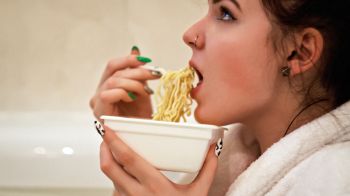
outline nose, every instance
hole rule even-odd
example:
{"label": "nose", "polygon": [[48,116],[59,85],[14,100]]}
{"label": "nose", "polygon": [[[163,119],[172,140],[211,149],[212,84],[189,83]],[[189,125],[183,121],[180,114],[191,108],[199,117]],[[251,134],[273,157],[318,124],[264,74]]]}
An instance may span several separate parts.
{"label": "nose", "polygon": [[202,22],[202,20],[201,20],[190,27],[183,35],[183,41],[189,46],[193,49],[200,49],[204,48],[205,43],[205,39],[203,31]]}

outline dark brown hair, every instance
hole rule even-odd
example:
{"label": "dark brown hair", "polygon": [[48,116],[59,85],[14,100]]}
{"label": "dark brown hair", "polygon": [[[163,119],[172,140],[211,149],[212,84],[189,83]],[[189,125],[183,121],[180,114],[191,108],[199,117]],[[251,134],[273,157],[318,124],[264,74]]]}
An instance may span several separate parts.
{"label": "dark brown hair", "polygon": [[324,49],[320,60],[321,66],[319,80],[321,85],[329,93],[328,96],[332,98],[333,107],[336,107],[344,103],[349,100],[350,96],[349,86],[350,82],[350,55],[346,53],[350,52],[350,31],[349,33],[350,22],[349,18],[350,4],[350,0],[336,0],[332,1],[326,0],[262,0],[263,5],[273,22],[286,37],[289,34],[308,27],[312,27],[318,30],[322,34],[324,41]]}

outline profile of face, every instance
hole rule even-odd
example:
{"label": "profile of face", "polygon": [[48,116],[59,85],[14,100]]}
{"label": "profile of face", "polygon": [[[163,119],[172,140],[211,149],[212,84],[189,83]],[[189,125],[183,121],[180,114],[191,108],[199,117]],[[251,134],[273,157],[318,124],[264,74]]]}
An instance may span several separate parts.
{"label": "profile of face", "polygon": [[280,65],[274,52],[271,41],[269,37],[272,29],[272,23],[268,18],[259,0],[209,0],[209,6],[208,13],[201,19],[187,30],[183,36],[184,41],[191,47],[193,53],[189,64],[194,67],[200,76],[201,80],[196,88],[190,93],[194,100],[199,104],[195,110],[195,117],[198,122],[222,125],[238,122],[246,122],[255,118],[263,114],[266,109],[273,103],[278,95],[280,75]]}

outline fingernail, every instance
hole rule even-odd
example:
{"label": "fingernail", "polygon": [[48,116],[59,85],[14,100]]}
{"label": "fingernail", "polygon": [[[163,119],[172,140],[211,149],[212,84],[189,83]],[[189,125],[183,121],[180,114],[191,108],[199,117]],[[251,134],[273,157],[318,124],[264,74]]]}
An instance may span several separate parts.
{"label": "fingernail", "polygon": [[144,88],[145,91],[149,94],[154,94],[154,92],[149,86],[145,85]]}
{"label": "fingernail", "polygon": [[139,48],[138,47],[134,45],[132,48],[132,51],[139,51]]}
{"label": "fingernail", "polygon": [[161,77],[163,74],[159,71],[151,70],[151,74],[154,76]]}
{"label": "fingernail", "polygon": [[136,100],[137,96],[133,93],[132,92],[128,92],[128,96],[133,100]]}
{"label": "fingernail", "polygon": [[138,56],[136,57],[138,61],[145,63],[148,63],[153,61],[149,58],[141,56]]}
{"label": "fingernail", "polygon": [[103,137],[105,133],[105,132],[102,125],[97,121],[94,121],[96,129],[98,133],[99,134]]}
{"label": "fingernail", "polygon": [[218,157],[221,153],[223,146],[223,142],[222,138],[220,138],[217,143],[215,149],[215,155]]}

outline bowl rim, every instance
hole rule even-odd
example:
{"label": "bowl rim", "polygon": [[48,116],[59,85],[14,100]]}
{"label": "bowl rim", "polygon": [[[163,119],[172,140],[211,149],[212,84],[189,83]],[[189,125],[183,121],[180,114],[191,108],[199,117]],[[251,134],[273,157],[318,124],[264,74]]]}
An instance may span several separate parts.
{"label": "bowl rim", "polygon": [[[207,140],[212,138],[220,134],[220,131],[223,131],[227,128],[213,125],[203,124],[179,123],[175,122],[171,122],[159,121],[148,119],[132,118],[126,117],[112,116],[108,116],[104,115],[100,117],[106,122],[104,123],[124,123],[124,126],[128,124],[141,125],[161,127],[167,128],[161,131],[159,129],[147,130],[147,132],[138,130],[135,130],[127,128],[113,131],[122,132],[133,133],[151,135],[156,135],[187,138],[198,139],[203,139]],[[175,131],[170,131],[169,127],[177,130]]]}
{"label": "bowl rim", "polygon": [[225,127],[215,126],[217,125],[203,124],[199,124],[180,122],[176,122],[160,121],[156,120],[139,118],[127,117],[114,116],[102,115],[100,118],[104,120],[116,120],[125,122],[129,122],[147,124],[151,124],[168,126],[170,125],[171,126],[175,125],[180,127],[195,128],[216,129],[226,129]]}

